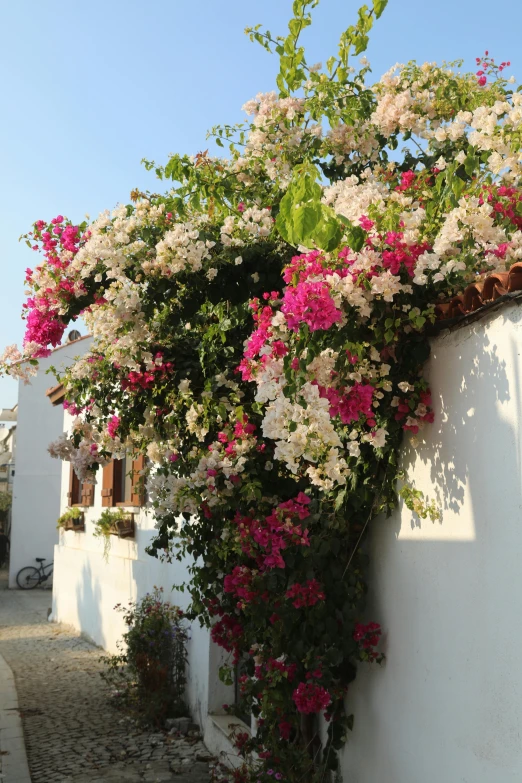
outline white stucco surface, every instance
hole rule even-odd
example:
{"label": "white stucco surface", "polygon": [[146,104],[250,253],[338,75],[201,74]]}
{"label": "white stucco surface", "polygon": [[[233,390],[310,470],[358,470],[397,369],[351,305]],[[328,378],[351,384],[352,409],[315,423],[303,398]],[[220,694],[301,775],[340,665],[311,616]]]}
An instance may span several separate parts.
{"label": "white stucco surface", "polygon": [[369,545],[372,565],[371,598],[367,616],[383,624],[387,661],[383,668],[362,667],[350,694],[347,707],[355,714],[355,725],[343,755],[343,774],[352,783],[512,783],[522,780],[522,667],[519,660],[522,647],[522,463],[522,309],[514,303],[483,319],[436,338],[428,368],[437,420],[420,435],[416,450],[406,444],[402,458],[410,482],[440,503],[441,522],[422,521],[404,507],[390,518],[377,521]]}
{"label": "white stucco surface", "polygon": [[38,373],[27,386],[20,381],[19,386],[15,474],[13,482],[13,495],[9,576],[9,587],[16,587],[16,575],[21,568],[28,565],[36,565],[35,557],[44,557],[50,562],[53,557],[54,546],[58,539],[56,521],[60,513],[60,500],[62,467],[60,461],[50,457],[46,447],[63,432],[63,406],[53,407],[45,392],[56,383],[53,374],[45,374],[50,365],[61,369],[71,364],[75,357],[86,351],[91,341],[85,339],[69,345],[65,345],[54,351],[50,357],[40,360]]}
{"label": "white stucco surface", "polygon": [[[516,783],[522,780],[522,667],[519,662],[522,648],[522,427],[522,310],[514,302],[478,321],[435,338],[428,368],[437,420],[420,434],[415,450],[407,439],[402,458],[410,482],[440,504],[441,522],[421,521],[405,508],[375,523],[368,546],[372,564],[368,618],[382,623],[387,662],[382,668],[361,666],[357,680],[350,689],[347,707],[355,716],[355,727],[341,758],[344,779],[353,783]],[[151,520],[141,513],[135,542],[114,539],[108,563],[103,560],[101,542],[92,536],[92,522],[102,509],[98,487],[95,506],[87,512],[87,533],[61,533],[56,558],[53,618],[81,629],[106,649],[113,650],[124,628],[113,606],[142,595],[157,584],[168,590],[188,577],[182,564],[162,565],[143,552],[153,533]],[[212,750],[228,749],[226,742],[207,715],[232,698],[216,677],[220,658],[206,631],[195,626],[189,650],[189,701],[193,714],[204,728],[206,741]],[[65,465],[61,505],[65,507],[69,468]],[[188,596],[174,592],[171,599],[184,606]]]}
{"label": "white stucco surface", "polygon": [[[106,561],[103,551],[103,540],[94,536],[94,522],[102,513],[100,481],[96,486],[94,506],[85,509],[85,532],[60,531],[54,555],[54,568],[52,620],[72,625],[106,650],[114,653],[126,627],[121,614],[114,607],[142,597],[156,586],[164,588],[165,599],[185,609],[189,602],[188,594],[172,588],[189,581],[187,563],[163,563],[145,553],[145,549],[154,537],[155,531],[151,516],[144,510],[135,513],[136,533],[134,540],[111,537],[111,547]],[[190,640],[188,645],[187,700],[193,718],[202,726],[207,747],[216,753],[232,750],[225,735],[214,722],[209,713],[223,713],[222,704],[233,702],[233,688],[224,686],[218,679],[218,670],[223,661],[220,650],[211,642],[209,632],[196,622],[190,625]],[[69,478],[69,463],[63,463],[61,509],[66,509]],[[65,414],[65,430],[70,424],[70,416]]]}

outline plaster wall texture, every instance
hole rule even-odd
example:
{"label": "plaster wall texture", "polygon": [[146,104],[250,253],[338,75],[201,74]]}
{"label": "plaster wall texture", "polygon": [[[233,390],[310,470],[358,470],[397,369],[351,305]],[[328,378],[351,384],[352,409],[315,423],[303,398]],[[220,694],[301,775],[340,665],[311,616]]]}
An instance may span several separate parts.
{"label": "plaster wall texture", "polygon": [[[522,527],[522,310],[514,303],[473,323],[434,338],[427,371],[433,395],[437,420],[418,435],[415,449],[407,436],[401,458],[409,482],[440,504],[441,522],[422,521],[402,505],[389,519],[376,520],[367,545],[372,565],[368,618],[382,623],[387,661],[383,668],[362,666],[349,694],[347,709],[355,714],[355,726],[341,759],[344,778],[352,783],[442,783],[513,783],[522,779],[522,669],[519,664],[522,641]],[[87,511],[86,533],[61,532],[56,551],[52,618],[75,626],[107,650],[114,650],[124,627],[113,605],[141,596],[157,584],[166,589],[187,580],[187,563],[161,564],[143,552],[153,534],[153,523],[144,511],[139,514],[136,541],[113,539],[108,563],[104,562],[102,541],[93,537],[92,521],[102,511],[98,486],[95,506]],[[206,744],[215,752],[230,748],[208,715],[232,698],[216,676],[221,657],[205,630],[194,626],[190,645],[188,701],[194,716],[204,728]],[[63,466],[62,509],[67,505],[68,466]],[[171,600],[185,607],[187,595],[174,591]]]}
{"label": "plaster wall texture", "polygon": [[[135,513],[136,532],[134,539],[120,539],[114,535],[110,537],[111,546],[106,560],[104,556],[103,540],[94,536],[94,522],[102,512],[100,479],[95,488],[94,506],[85,509],[85,532],[60,531],[54,555],[53,603],[51,619],[74,627],[108,652],[117,652],[117,644],[126,628],[121,614],[113,609],[118,604],[126,604],[142,597],[156,586],[163,587],[165,599],[185,609],[189,602],[189,595],[172,587],[189,582],[188,562],[162,562],[146,554],[145,549],[155,536],[155,530],[151,515],[145,510],[127,509]],[[223,661],[222,654],[211,641],[208,630],[192,623],[188,648],[187,701],[193,718],[203,728],[205,744],[213,752],[230,751],[231,747],[225,735],[208,714],[223,712],[222,704],[233,702],[233,688],[222,685],[218,678],[218,670]],[[69,463],[63,463],[61,486],[61,510],[66,510],[69,481]],[[66,412],[64,430],[70,426],[71,418]]]}
{"label": "plaster wall texture", "polygon": [[53,407],[45,393],[55,383],[54,376],[45,372],[51,365],[61,369],[71,364],[75,357],[84,353],[92,342],[89,338],[59,347],[47,358],[40,360],[38,373],[27,386],[20,380],[19,387],[16,440],[16,460],[13,484],[13,498],[11,524],[11,541],[9,575],[9,587],[16,587],[16,575],[23,566],[36,565],[35,558],[42,557],[52,561],[54,546],[58,539],[56,521],[60,513],[60,500],[62,467],[59,460],[52,459],[47,451],[48,444],[63,432],[63,410],[61,406]]}
{"label": "plaster wall texture", "polygon": [[409,482],[439,503],[441,522],[421,520],[403,506],[390,518],[376,521],[369,543],[372,573],[368,619],[378,620],[384,626],[386,662],[384,668],[363,666],[349,694],[348,709],[355,714],[355,724],[342,758],[343,776],[352,783],[420,783],[513,783],[522,779],[522,669],[520,665],[522,600],[522,309],[512,303],[482,319],[435,338],[427,371],[432,389],[436,420],[419,435],[416,449],[407,438],[402,459]]}

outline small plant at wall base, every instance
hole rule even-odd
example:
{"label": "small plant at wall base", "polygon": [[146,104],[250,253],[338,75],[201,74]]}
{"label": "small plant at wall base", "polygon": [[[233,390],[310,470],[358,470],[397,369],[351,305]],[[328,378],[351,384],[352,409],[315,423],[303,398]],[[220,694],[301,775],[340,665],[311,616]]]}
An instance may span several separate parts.
{"label": "small plant at wall base", "polygon": [[182,611],[164,599],[162,590],[155,587],[153,592],[137,602],[131,602],[127,607],[117,606],[116,610],[124,613],[124,619],[128,629],[123,635],[119,654],[102,658],[107,667],[101,676],[111,686],[122,709],[150,724],[163,726],[165,719],[188,715],[184,697],[185,693],[188,633]]}

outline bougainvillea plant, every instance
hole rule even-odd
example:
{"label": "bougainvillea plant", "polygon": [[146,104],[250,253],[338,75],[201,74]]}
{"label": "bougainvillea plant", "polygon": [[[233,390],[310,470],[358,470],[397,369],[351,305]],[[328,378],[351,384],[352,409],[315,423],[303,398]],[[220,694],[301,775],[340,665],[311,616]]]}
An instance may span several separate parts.
{"label": "bougainvillea plant", "polygon": [[[51,221],[37,220],[26,241],[44,257],[34,270],[28,270],[27,332],[22,353],[11,346],[3,358],[9,372],[29,374],[34,363],[59,343],[67,324],[82,314],[93,336],[92,349],[63,375],[67,407],[76,418],[71,433],[50,446],[51,454],[70,461],[81,479],[91,475],[111,457],[137,451],[147,455],[147,490],[157,522],[157,535],[149,553],[169,558],[191,556],[191,614],[210,626],[213,640],[229,652],[231,667],[242,659],[241,692],[257,722],[255,736],[238,739],[241,753],[256,760],[235,772],[238,780],[324,781],[351,726],[349,687],[359,662],[379,661],[380,626],[365,614],[367,558],[363,546],[373,518],[396,503],[397,453],[405,432],[414,444],[435,414],[422,369],[429,352],[427,329],[434,320],[434,306],[492,270],[504,270],[522,255],[521,127],[522,97],[486,52],[472,75],[461,71],[461,64],[396,65],[372,87],[370,65],[362,58],[372,23],[384,11],[385,0],[360,9],[357,23],[341,34],[338,54],[322,65],[308,65],[300,37],[318,0],[295,0],[287,37],[275,37],[255,26],[249,36],[279,56],[278,92],[259,95],[244,105],[246,123],[211,130],[218,147],[228,147],[227,157],[173,155],[165,167],[144,163],[169,185],[167,194],[132,192],[131,201],[87,224],[74,225],[60,214]],[[402,489],[406,503],[423,511],[419,493]]]}

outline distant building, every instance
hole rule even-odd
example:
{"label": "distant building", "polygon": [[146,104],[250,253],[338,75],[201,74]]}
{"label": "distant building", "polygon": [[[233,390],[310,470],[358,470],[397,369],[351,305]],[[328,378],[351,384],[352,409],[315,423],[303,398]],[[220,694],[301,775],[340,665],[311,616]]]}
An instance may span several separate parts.
{"label": "distant building", "polygon": [[16,421],[16,470],[13,463],[6,462],[7,469],[2,474],[2,457],[9,452],[10,436],[4,436],[7,441],[6,452],[2,451],[2,432],[0,428],[0,491],[2,487],[2,475],[7,474],[7,484],[12,483],[13,502],[11,511],[10,544],[9,587],[16,587],[16,575],[22,567],[33,564],[36,557],[44,557],[50,562],[53,557],[54,546],[58,541],[57,520],[60,514],[60,495],[62,467],[59,461],[50,457],[46,447],[63,432],[63,409],[50,406],[47,394],[53,378],[46,374],[51,365],[62,371],[90,347],[90,336],[71,340],[55,349],[49,357],[39,360],[39,371],[27,386],[20,380],[16,415],[7,421]]}
{"label": "distant building", "polygon": [[[17,410],[18,406],[16,405],[10,409],[0,409],[0,422],[8,422],[8,425],[0,424],[0,492],[7,492],[12,495],[12,489],[15,471],[16,431]],[[11,523],[11,510],[9,510],[2,522],[3,529],[9,538]]]}

